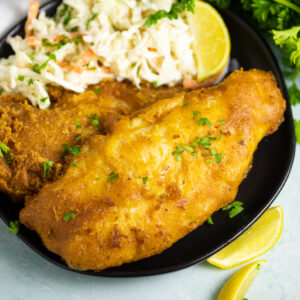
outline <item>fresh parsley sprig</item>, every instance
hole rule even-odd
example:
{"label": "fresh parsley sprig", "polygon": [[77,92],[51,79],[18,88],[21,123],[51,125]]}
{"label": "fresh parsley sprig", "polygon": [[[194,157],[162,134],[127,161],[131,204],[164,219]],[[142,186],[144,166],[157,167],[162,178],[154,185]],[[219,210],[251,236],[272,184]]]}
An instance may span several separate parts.
{"label": "fresh parsley sprig", "polygon": [[235,201],[233,202],[227,206],[222,208],[223,211],[228,211],[229,218],[233,218],[234,217],[240,213],[244,210],[243,205],[243,203],[239,201]]}
{"label": "fresh parsley sprig", "polygon": [[171,20],[176,19],[178,19],[179,15],[180,14],[184,11],[186,10],[191,12],[194,13],[195,5],[195,0],[182,0],[172,4],[170,11],[168,12],[165,10],[159,10],[155,13],[149,16],[146,20],[145,25],[148,27],[152,26],[157,24],[159,20],[160,20],[167,17]]}

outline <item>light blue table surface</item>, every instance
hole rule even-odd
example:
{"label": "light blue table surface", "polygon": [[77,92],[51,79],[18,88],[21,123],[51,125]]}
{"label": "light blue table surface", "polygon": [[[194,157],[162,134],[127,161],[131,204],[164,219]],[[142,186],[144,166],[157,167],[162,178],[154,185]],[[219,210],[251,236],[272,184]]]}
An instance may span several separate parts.
{"label": "light blue table surface", "polygon": [[[58,268],[42,258],[29,248],[16,236],[9,233],[6,225],[0,220],[0,300],[69,299],[141,299],[145,300],[160,299],[167,299],[214,300],[223,284],[238,269],[224,270],[218,269],[206,263],[198,264],[183,270],[168,274],[149,277],[122,279],[113,279],[87,276],[74,273]],[[281,205],[285,214],[283,234],[277,245],[269,252],[262,256],[267,262],[247,294],[248,300],[286,300],[299,299],[300,289],[300,153],[298,144],[294,165],[290,176],[284,188],[273,205]],[[29,0],[0,0],[0,34],[2,34],[25,15]],[[300,120],[300,106],[293,108],[294,116]]]}

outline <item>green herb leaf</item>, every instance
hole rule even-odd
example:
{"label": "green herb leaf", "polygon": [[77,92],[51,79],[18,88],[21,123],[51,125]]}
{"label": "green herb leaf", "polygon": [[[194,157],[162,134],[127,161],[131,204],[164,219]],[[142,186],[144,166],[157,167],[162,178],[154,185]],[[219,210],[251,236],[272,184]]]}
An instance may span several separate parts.
{"label": "green herb leaf", "polygon": [[9,230],[10,233],[17,234],[19,232],[20,226],[20,222],[18,221],[10,221],[10,225]]}
{"label": "green herb leaf", "polygon": [[193,114],[194,118],[198,118],[196,117],[201,113],[198,111],[194,111]]}
{"label": "green herb leaf", "polygon": [[112,181],[117,180],[119,175],[114,172],[111,172],[109,175],[108,182]]}
{"label": "green herb leaf", "polygon": [[67,144],[63,144],[63,146],[65,149],[63,153],[62,154],[61,158],[63,158],[68,154],[70,153],[74,155],[75,156],[79,155],[81,152],[81,148],[76,145],[74,145],[70,147],[69,148]]}
{"label": "green herb leaf", "polygon": [[243,205],[243,203],[239,201],[235,201],[233,202],[227,206],[221,209],[224,211],[228,211],[229,217],[232,218],[239,214],[240,213],[244,210]]}
{"label": "green herb leaf", "polygon": [[80,141],[82,139],[82,135],[78,135],[75,140],[76,141]]}
{"label": "green herb leaf", "polygon": [[64,25],[67,26],[71,20],[72,18],[71,11],[69,11],[63,22]]}
{"label": "green herb leaf", "polygon": [[220,164],[222,160],[222,153],[216,153],[215,156],[217,163]]}
{"label": "green herb leaf", "polygon": [[[291,105],[295,105],[300,103],[300,91],[297,86],[295,82],[294,82],[291,87],[290,87],[288,91]],[[300,49],[299,50],[300,52]]]}
{"label": "green herb leaf", "polygon": [[168,197],[164,194],[163,194],[158,197],[162,198],[164,198]]}
{"label": "green herb leaf", "polygon": [[73,221],[76,217],[76,215],[74,211],[72,210],[71,210],[66,214],[64,214],[63,219],[66,223],[67,222],[71,219],[73,219]]}
{"label": "green herb leaf", "polygon": [[159,82],[155,81],[153,83],[154,88],[157,88],[158,87],[158,83]]}
{"label": "green herb leaf", "polygon": [[47,161],[42,164],[42,165],[44,172],[44,177],[48,177],[50,173],[51,168],[54,166],[54,162],[52,161]]}
{"label": "green herb leaf", "polygon": [[148,180],[148,177],[143,177],[142,180],[143,184],[147,184]]}
{"label": "green herb leaf", "polygon": [[6,161],[7,164],[12,164],[13,163],[14,157],[12,156],[10,156]]}
{"label": "green herb leaf", "polygon": [[47,101],[48,97],[43,97],[45,98],[41,98],[40,101],[41,102],[43,103]]}
{"label": "green herb leaf", "polygon": [[71,165],[73,166],[71,167],[75,168],[79,167],[79,165],[75,163]]}
{"label": "green herb leaf", "polygon": [[210,225],[214,225],[214,221],[213,223],[212,217],[210,217],[207,219],[207,223]]}
{"label": "green herb leaf", "polygon": [[211,122],[206,118],[200,118],[197,123],[199,126],[204,125],[211,126]]}
{"label": "green herb leaf", "polygon": [[11,153],[11,149],[10,148],[0,141],[0,149],[6,154],[10,154]]}
{"label": "green herb leaf", "polygon": [[34,85],[34,81],[31,77],[28,81],[28,86],[32,85],[33,83]]}
{"label": "green herb leaf", "polygon": [[176,19],[178,19],[178,15],[184,11],[185,10],[187,10],[194,13],[195,4],[195,0],[182,0],[175,3],[173,3],[169,12],[162,10],[157,11],[156,13],[151,15],[146,19],[145,26],[149,27],[153,25],[156,25],[159,20],[167,17],[171,20]]}
{"label": "green herb leaf", "polygon": [[25,76],[19,75],[18,78],[19,81],[23,82],[25,78]]}
{"label": "green herb leaf", "polygon": [[95,113],[95,115],[93,115],[92,124],[94,126],[98,126],[101,130],[101,125],[99,121],[98,117]]}
{"label": "green herb leaf", "polygon": [[94,91],[94,92],[97,96],[100,92],[100,88],[95,88]]}
{"label": "green herb leaf", "polygon": [[86,28],[88,31],[91,22],[95,20],[97,18],[98,14],[96,13],[94,14],[93,14],[91,18],[87,21]]}
{"label": "green herb leaf", "polygon": [[219,124],[220,122],[223,126],[225,124],[225,120],[219,120]]}
{"label": "green herb leaf", "polygon": [[185,108],[189,106],[190,104],[190,102],[185,102],[187,103],[183,104],[183,108]]}

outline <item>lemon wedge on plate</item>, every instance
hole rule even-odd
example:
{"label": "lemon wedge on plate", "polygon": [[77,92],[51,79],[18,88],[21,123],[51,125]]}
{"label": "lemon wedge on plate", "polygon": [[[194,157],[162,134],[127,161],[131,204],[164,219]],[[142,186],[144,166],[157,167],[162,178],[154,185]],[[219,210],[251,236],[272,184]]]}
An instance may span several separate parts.
{"label": "lemon wedge on plate", "polygon": [[267,261],[264,260],[258,260],[258,261],[250,263],[239,270],[227,281],[221,290],[216,300],[240,300],[244,299],[245,294],[254,280],[263,264]]}
{"label": "lemon wedge on plate", "polygon": [[193,48],[194,48],[197,64],[197,80],[200,82],[221,72],[226,66],[228,62],[230,54],[231,44],[229,34],[226,26],[222,18],[216,10],[210,4],[200,1],[196,1],[195,6],[195,13],[187,12],[187,20],[194,38]]}
{"label": "lemon wedge on plate", "polygon": [[283,212],[281,207],[277,206],[269,209],[258,219],[258,221],[244,233],[234,241],[223,249],[212,256],[207,260],[209,263],[217,266],[223,269],[229,269],[256,258],[270,250],[277,242],[281,236],[283,225]]}

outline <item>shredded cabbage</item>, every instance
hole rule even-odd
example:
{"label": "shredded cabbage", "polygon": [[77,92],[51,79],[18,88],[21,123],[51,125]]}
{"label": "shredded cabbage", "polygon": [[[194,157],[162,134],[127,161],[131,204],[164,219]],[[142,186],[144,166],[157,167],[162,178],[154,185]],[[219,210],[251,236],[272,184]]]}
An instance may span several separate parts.
{"label": "shredded cabbage", "polygon": [[196,63],[192,47],[193,38],[183,15],[176,20],[162,19],[155,25],[148,27],[144,25],[147,16],[160,9],[169,10],[174,0],[65,0],[58,8],[54,18],[46,17],[45,12],[41,12],[38,18],[34,19],[29,27],[33,33],[31,37],[23,38],[19,36],[8,38],[7,42],[11,45],[15,54],[6,59],[0,59],[0,85],[5,92],[23,93],[34,106],[38,106],[42,109],[49,107],[50,99],[46,88],[48,84],[54,84],[79,93],[84,92],[88,85],[99,83],[103,78],[110,78],[120,81],[128,79],[139,88],[142,81],[154,82],[158,86],[166,84],[172,86],[187,78],[193,78],[196,74]]}

